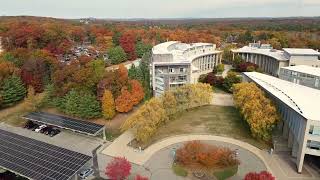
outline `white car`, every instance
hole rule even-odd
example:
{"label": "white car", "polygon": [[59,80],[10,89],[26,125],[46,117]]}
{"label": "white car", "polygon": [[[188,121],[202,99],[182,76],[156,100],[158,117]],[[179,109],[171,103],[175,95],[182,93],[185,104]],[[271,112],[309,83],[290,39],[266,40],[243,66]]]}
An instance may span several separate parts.
{"label": "white car", "polygon": [[39,126],[36,130],[35,128],[35,132],[39,133],[43,128],[48,127],[46,125],[43,125]]}
{"label": "white car", "polygon": [[81,179],[86,179],[87,178],[94,173],[93,169],[91,168],[87,168],[89,169],[85,169],[81,170],[79,174],[78,174]]}

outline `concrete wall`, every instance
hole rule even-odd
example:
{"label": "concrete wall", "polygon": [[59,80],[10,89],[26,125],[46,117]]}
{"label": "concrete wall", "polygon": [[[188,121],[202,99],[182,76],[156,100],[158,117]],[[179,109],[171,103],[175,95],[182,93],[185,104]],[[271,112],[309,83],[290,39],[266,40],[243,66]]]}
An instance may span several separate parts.
{"label": "concrete wall", "polygon": [[318,56],[291,56],[289,62],[289,66],[294,65],[306,65],[314,67],[320,67],[320,59],[319,61]]}
{"label": "concrete wall", "polygon": [[[318,89],[320,90],[320,76],[316,76],[305,73],[302,73],[291,70],[285,69],[281,69],[279,74],[279,78],[287,81],[302,85],[313,88]],[[317,80],[317,84],[316,82]]]}

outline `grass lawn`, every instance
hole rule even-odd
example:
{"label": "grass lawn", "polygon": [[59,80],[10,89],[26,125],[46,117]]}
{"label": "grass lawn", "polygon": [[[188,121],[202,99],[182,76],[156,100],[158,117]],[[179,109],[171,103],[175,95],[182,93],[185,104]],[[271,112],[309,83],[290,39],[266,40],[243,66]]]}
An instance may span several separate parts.
{"label": "grass lawn", "polygon": [[169,137],[174,135],[189,134],[209,134],[221,136],[229,137],[243,141],[253,145],[261,149],[269,148],[268,144],[256,140],[251,136],[249,128],[245,121],[241,119],[239,112],[235,107],[213,106],[205,106],[196,108],[183,113],[173,120],[169,122],[157,130],[157,132],[154,137],[150,140],[149,145],[164,138]]}

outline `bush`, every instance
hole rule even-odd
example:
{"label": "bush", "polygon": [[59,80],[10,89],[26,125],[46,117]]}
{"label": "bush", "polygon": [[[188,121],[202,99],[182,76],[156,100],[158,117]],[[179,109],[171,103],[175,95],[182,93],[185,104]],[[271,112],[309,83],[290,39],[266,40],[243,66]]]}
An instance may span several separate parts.
{"label": "bush", "polygon": [[233,72],[228,72],[228,74],[225,78],[223,82],[223,85],[222,85],[225,90],[229,92],[232,92],[232,88],[234,84],[240,83],[242,81],[241,77],[238,76],[237,73]]}
{"label": "bush", "polygon": [[248,173],[245,177],[244,180],[275,180],[275,177],[272,176],[272,174],[266,171],[263,171],[259,173],[253,172]]}
{"label": "bush", "polygon": [[124,158],[120,157],[116,157],[107,165],[105,174],[110,178],[113,180],[123,180],[127,178],[130,174],[131,168],[131,164]]}
{"label": "bush", "polygon": [[219,180],[225,180],[235,175],[238,171],[238,166],[235,166],[231,167],[222,169],[214,170],[213,175]]}
{"label": "bush", "polygon": [[218,65],[214,67],[213,72],[215,74],[221,74],[224,70],[224,64],[218,64]]}
{"label": "bush", "polygon": [[189,176],[188,175],[188,171],[183,168],[183,167],[177,164],[173,164],[172,167],[173,172],[178,176],[185,177]]}
{"label": "bush", "polygon": [[86,92],[80,92],[73,90],[72,89],[63,99],[59,99],[58,104],[59,102],[59,104],[58,108],[63,112],[69,115],[70,115],[82,118],[96,118],[101,117],[101,108],[99,102],[95,99],[97,99],[96,96]]}

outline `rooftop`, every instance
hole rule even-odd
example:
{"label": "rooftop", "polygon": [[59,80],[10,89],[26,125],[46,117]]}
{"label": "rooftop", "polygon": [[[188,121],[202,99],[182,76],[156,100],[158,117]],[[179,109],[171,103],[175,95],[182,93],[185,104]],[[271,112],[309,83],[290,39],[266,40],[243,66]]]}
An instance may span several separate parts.
{"label": "rooftop", "polygon": [[316,51],[317,50],[310,49],[294,48],[283,48],[284,51],[291,55],[300,55],[315,56],[320,56],[320,52]]}
{"label": "rooftop", "polygon": [[[248,77],[267,91],[272,94],[278,98],[297,112],[307,119],[320,121],[320,112],[318,107],[320,106],[320,91],[315,89],[300,85],[280,79],[275,77],[260,73],[254,72],[245,72],[244,74]],[[305,95],[308,94],[308,96]]]}
{"label": "rooftop", "polygon": [[[157,45],[153,47],[152,52],[155,55],[172,55],[173,60],[170,62],[164,62],[167,63],[185,62],[187,63],[191,61],[195,58],[199,56],[209,54],[216,53],[220,53],[221,51],[216,50],[216,45],[211,43],[194,43],[188,44],[177,41],[167,41],[169,42],[162,43]],[[186,54],[189,53],[187,52],[198,48],[201,50],[194,54]],[[202,52],[202,49],[205,47],[213,48],[208,51],[208,50]],[[156,62],[159,63],[161,62]]]}
{"label": "rooftop", "polygon": [[312,75],[317,76],[319,76],[320,78],[320,68],[313,67],[305,65],[300,65],[296,66],[291,66],[287,67],[283,67],[281,68],[286,69],[298,72]]}
{"label": "rooftop", "polygon": [[279,50],[264,48],[252,47],[248,46],[244,46],[244,47],[238,49],[232,50],[232,52],[241,53],[249,53],[260,54],[268,56],[274,58],[279,61],[288,61],[288,57],[287,59],[284,55],[284,52]]}

